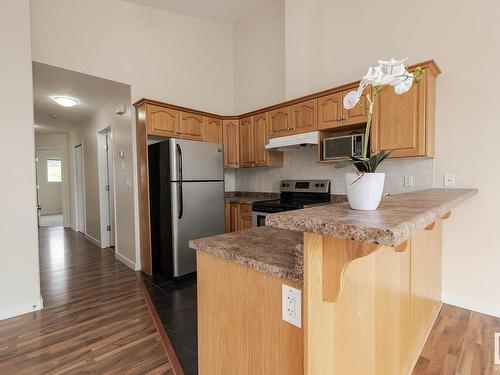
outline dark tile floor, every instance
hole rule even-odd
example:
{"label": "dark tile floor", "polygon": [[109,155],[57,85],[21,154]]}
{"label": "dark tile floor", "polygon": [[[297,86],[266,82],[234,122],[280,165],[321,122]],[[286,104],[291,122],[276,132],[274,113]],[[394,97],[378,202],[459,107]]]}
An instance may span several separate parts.
{"label": "dark tile floor", "polygon": [[147,288],[168,336],[172,344],[183,369],[186,375],[198,375],[197,360],[197,298],[196,275],[189,276],[179,280],[163,280],[153,279],[147,275],[143,274],[144,282]]}

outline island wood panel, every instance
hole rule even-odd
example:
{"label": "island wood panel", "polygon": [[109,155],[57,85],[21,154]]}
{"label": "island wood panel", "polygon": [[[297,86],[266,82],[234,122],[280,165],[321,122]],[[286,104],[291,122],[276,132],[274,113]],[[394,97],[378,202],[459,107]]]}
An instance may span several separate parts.
{"label": "island wood panel", "polygon": [[146,103],[136,107],[136,125],[137,165],[138,187],[138,202],[140,217],[139,223],[140,245],[140,252],[141,270],[150,275],[152,275],[151,241],[150,232],[150,216],[149,193],[148,160],[147,125]]}
{"label": "island wood panel", "polygon": [[217,118],[211,117],[206,117],[206,126],[205,141],[209,143],[216,143],[223,144],[223,137],[222,120]]}
{"label": "island wood panel", "polygon": [[410,328],[411,366],[414,366],[419,357],[434,322],[441,308],[441,264],[442,256],[441,252],[442,246],[442,220],[437,220],[428,230],[418,232],[411,240],[412,251],[411,254],[411,275]]}
{"label": "island wood panel", "polygon": [[198,276],[198,321],[199,375],[243,375],[270,374],[303,375],[303,339],[302,330],[286,322],[281,319],[281,301],[282,283],[301,289],[300,286],[215,257],[205,253],[197,252]]}
{"label": "island wood panel", "polygon": [[224,168],[239,168],[239,120],[223,120],[223,133],[224,155]]}
{"label": "island wood panel", "polygon": [[327,302],[323,300],[323,250],[336,251],[343,241],[347,244],[348,240],[336,240],[334,247],[331,239],[315,234],[305,233],[304,331],[305,349],[304,356],[305,374],[310,375],[322,374],[339,375],[393,375],[406,374],[409,367],[409,287],[410,251],[395,252],[393,248],[382,247],[371,254],[353,261],[343,272],[343,287],[338,302]]}
{"label": "island wood panel", "polygon": [[153,135],[158,135],[168,137],[177,137],[179,129],[179,111],[175,110],[165,107],[150,104],[146,104],[146,113],[147,133]]}
{"label": "island wood panel", "polygon": [[205,120],[204,116],[192,113],[186,112],[180,112],[179,133],[180,138],[189,140],[200,141],[204,141],[205,128]]}

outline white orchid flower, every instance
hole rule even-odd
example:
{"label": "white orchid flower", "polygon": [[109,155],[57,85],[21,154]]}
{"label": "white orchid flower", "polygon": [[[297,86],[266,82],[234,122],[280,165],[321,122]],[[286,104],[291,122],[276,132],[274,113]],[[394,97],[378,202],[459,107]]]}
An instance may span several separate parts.
{"label": "white orchid flower", "polygon": [[369,85],[376,87],[381,87],[387,85],[394,87],[394,91],[398,96],[410,90],[413,83],[414,75],[406,70],[404,63],[408,58],[397,60],[392,58],[389,60],[378,60],[379,65],[374,67],[371,66],[363,77],[358,89],[350,92],[344,97],[343,104],[345,109],[351,109],[359,102],[364,89]]}

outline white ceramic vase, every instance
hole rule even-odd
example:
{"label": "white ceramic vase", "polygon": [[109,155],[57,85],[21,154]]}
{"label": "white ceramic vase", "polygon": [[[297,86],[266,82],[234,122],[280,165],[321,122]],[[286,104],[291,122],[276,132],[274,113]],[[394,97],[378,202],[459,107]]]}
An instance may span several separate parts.
{"label": "white ceramic vase", "polygon": [[385,178],[385,173],[366,173],[362,175],[354,173],[346,173],[345,176],[346,190],[350,207],[355,210],[376,210],[378,207],[382,198]]}

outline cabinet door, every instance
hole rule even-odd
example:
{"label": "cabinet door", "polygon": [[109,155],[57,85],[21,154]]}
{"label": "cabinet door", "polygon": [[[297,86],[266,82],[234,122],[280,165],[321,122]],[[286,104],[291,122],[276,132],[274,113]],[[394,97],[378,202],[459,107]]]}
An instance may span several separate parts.
{"label": "cabinet door", "polygon": [[224,162],[225,168],[239,168],[239,124],[238,120],[223,120],[223,133],[224,155]]}
{"label": "cabinet door", "polygon": [[338,92],[319,98],[318,101],[318,129],[325,129],[334,128],[342,125],[342,113],[343,103],[342,105],[343,97],[342,92]]}
{"label": "cabinet door", "polygon": [[[368,107],[368,103],[366,99],[366,95],[371,88],[367,88],[363,93],[358,104],[351,109],[343,109],[342,124],[344,126],[366,123],[367,121]],[[356,87],[349,90],[342,91],[342,103],[344,97],[351,91],[358,88]]]}
{"label": "cabinet door", "polygon": [[240,167],[254,167],[254,149],[253,130],[252,117],[248,117],[240,120],[239,133]]}
{"label": "cabinet door", "polygon": [[225,223],[225,233],[227,233],[231,232],[231,203],[227,202],[224,205]]}
{"label": "cabinet door", "polygon": [[206,117],[206,123],[205,142],[212,143],[223,143],[223,136],[222,121],[223,120],[211,117]]}
{"label": "cabinet door", "polygon": [[146,104],[146,117],[147,121],[148,133],[151,134],[160,135],[168,137],[178,137],[179,121],[179,111],[168,108],[149,104]]}
{"label": "cabinet door", "polygon": [[252,228],[252,206],[248,204],[240,204],[239,211],[239,225],[238,230],[241,230],[248,229]]}
{"label": "cabinet door", "polygon": [[314,99],[293,105],[291,111],[291,126],[293,134],[297,134],[317,130],[317,99]]}
{"label": "cabinet door", "polygon": [[425,141],[426,132],[425,115],[425,80],[422,80],[413,86],[410,91],[402,95],[395,94],[393,89],[388,87],[380,92],[377,96],[375,102],[373,118],[372,139],[372,152],[395,150],[391,156],[394,157],[407,157],[426,156]]}
{"label": "cabinet door", "polygon": [[238,231],[240,228],[240,204],[235,203],[231,203],[230,206],[230,232]]}
{"label": "cabinet door", "polygon": [[192,114],[193,113],[180,112],[180,123],[179,132],[180,138],[189,140],[202,141],[204,140],[204,118],[202,115]]}
{"label": "cabinet door", "polygon": [[253,116],[254,145],[254,158],[255,166],[267,166],[269,152],[264,148],[268,141],[268,136],[267,113],[264,113]]}
{"label": "cabinet door", "polygon": [[285,107],[279,109],[273,110],[269,112],[270,132],[270,138],[278,137],[283,136],[290,135],[292,130],[291,125],[290,107]]}

